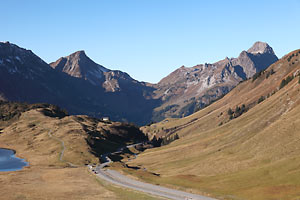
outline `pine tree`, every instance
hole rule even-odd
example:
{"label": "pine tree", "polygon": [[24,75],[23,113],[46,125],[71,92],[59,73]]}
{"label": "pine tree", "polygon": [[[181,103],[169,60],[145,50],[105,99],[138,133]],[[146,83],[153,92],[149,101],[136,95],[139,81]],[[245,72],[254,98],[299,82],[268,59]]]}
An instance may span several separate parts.
{"label": "pine tree", "polygon": [[230,117],[233,113],[232,109],[230,107],[228,110],[228,115],[230,115]]}

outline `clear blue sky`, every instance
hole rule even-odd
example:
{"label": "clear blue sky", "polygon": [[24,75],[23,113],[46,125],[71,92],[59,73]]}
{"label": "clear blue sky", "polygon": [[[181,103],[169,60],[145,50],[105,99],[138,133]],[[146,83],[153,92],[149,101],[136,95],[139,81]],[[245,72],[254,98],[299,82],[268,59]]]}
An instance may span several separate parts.
{"label": "clear blue sky", "polygon": [[25,48],[30,49],[47,62],[52,62],[62,56],[66,56],[78,50],[85,50],[88,56],[96,62],[110,69],[117,69],[127,72],[135,79],[154,83],[182,65],[189,67],[206,62],[211,63],[227,57],[237,57],[240,52],[247,49],[256,41],[264,41],[270,44],[279,58],[295,49],[300,48],[300,31],[299,20],[300,0],[253,0],[249,1],[199,0],[93,0],[0,0],[0,16],[1,22],[0,41],[9,41]]}

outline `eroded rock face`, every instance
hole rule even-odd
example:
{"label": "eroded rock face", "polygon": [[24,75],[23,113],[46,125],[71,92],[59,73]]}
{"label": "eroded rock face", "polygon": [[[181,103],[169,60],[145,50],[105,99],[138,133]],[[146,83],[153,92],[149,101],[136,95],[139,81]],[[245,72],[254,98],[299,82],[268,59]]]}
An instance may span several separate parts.
{"label": "eroded rock face", "polygon": [[[266,68],[278,60],[278,59],[273,50],[267,43],[257,42],[247,51],[242,51],[238,57],[239,58],[230,58],[226,57],[225,59],[212,64],[203,64],[188,68],[183,66],[179,68],[163,79],[158,83],[156,92],[156,98],[161,98],[164,100],[164,104],[160,108],[156,109],[156,113],[160,113],[155,116],[156,120],[160,120],[166,117],[179,117],[188,115],[192,113],[196,110],[227,93],[241,81],[252,77],[256,73]],[[172,111],[165,108],[172,106]]]}

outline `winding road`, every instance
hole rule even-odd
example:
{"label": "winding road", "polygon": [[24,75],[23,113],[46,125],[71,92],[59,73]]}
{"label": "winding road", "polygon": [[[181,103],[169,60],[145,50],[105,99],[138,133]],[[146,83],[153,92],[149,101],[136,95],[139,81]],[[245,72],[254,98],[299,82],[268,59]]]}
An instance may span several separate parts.
{"label": "winding road", "polygon": [[60,139],[52,135],[52,131],[50,130],[48,131],[48,135],[51,139],[52,138],[57,141],[61,143],[62,149],[60,153],[60,155],[59,159],[61,162],[65,162],[66,163],[72,167],[78,167],[74,164],[63,160],[64,152],[66,148],[64,144],[64,143],[65,142]]}
{"label": "winding road", "polygon": [[[111,183],[128,188],[157,196],[164,197],[169,199],[178,200],[216,200],[216,199],[195,194],[185,192],[156,185],[151,184],[135,180],[132,179],[126,176],[121,174],[114,170],[106,169],[104,168],[113,162],[108,156],[111,154],[104,154],[106,155],[102,155],[102,158],[105,162],[93,168],[90,165],[90,169],[96,174],[96,176]],[[121,149],[113,153],[119,153],[125,148],[121,148]],[[135,145],[130,145],[131,148]]]}

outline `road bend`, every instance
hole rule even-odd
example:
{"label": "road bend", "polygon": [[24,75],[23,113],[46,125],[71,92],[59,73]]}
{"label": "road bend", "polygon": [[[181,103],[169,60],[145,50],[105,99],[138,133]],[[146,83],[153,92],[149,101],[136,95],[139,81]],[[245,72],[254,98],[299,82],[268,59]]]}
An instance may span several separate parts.
{"label": "road bend", "polygon": [[[104,180],[114,184],[128,188],[146,193],[153,195],[175,200],[216,200],[216,199],[209,197],[181,191],[164,187],[143,182],[132,179],[114,170],[104,168],[113,162],[108,156],[111,154],[105,154],[101,156],[101,159],[105,161],[105,162],[93,168],[90,165],[89,167],[96,175],[98,177]],[[122,150],[125,148],[122,148],[117,151],[119,154],[120,150]]]}

